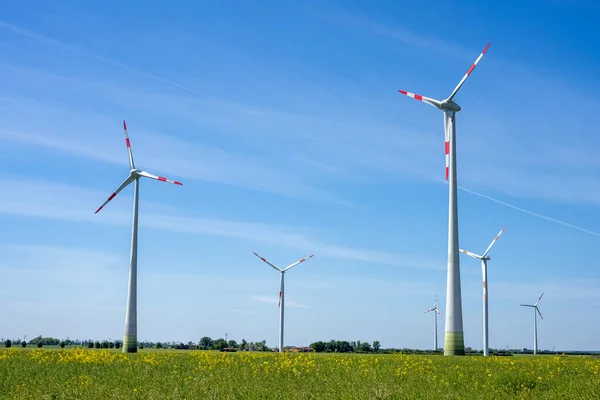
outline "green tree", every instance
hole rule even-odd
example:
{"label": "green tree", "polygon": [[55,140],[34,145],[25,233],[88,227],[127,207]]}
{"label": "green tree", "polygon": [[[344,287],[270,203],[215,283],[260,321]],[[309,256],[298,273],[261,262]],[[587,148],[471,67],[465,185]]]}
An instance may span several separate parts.
{"label": "green tree", "polygon": [[43,344],[40,340],[37,344],[38,349],[39,348],[43,347]]}
{"label": "green tree", "polygon": [[12,343],[10,339],[7,339],[5,342],[5,347],[8,348],[12,347]]}
{"label": "green tree", "polygon": [[330,352],[336,352],[337,350],[337,343],[336,341],[332,339],[327,344],[327,351]]}
{"label": "green tree", "polygon": [[248,344],[245,339],[242,339],[241,343],[240,344],[240,349],[243,350],[247,350]]}
{"label": "green tree", "polygon": [[64,348],[65,346],[65,342],[63,341],[62,340],[59,344],[61,348]]}
{"label": "green tree", "polygon": [[369,352],[371,351],[371,347],[369,343],[368,342],[364,342],[359,345],[359,351],[362,352]]}
{"label": "green tree", "polygon": [[216,350],[221,350],[227,347],[227,342],[222,338],[218,338],[220,339],[215,340],[213,344],[213,348]]}
{"label": "green tree", "polygon": [[353,349],[351,345],[348,341],[341,341],[338,346],[338,351],[345,353],[349,353],[353,351]]}
{"label": "green tree", "polygon": [[27,345],[27,342],[26,341],[22,341],[21,344],[21,345],[24,349]]}
{"label": "green tree", "polygon": [[228,347],[231,348],[237,348],[238,346],[237,342],[234,340],[229,340],[228,343]]}
{"label": "green tree", "polygon": [[327,344],[321,341],[317,341],[319,342],[312,343],[309,347],[310,347],[316,352],[325,352],[327,349]]}
{"label": "green tree", "polygon": [[161,349],[163,347],[161,342],[157,342],[156,344],[156,348],[159,349]]}
{"label": "green tree", "polygon": [[213,340],[209,337],[204,337],[200,339],[199,344],[200,349],[206,350],[210,350],[213,349]]}
{"label": "green tree", "polygon": [[373,341],[373,349],[375,352],[379,352],[380,348],[380,342],[376,340],[377,341]]}

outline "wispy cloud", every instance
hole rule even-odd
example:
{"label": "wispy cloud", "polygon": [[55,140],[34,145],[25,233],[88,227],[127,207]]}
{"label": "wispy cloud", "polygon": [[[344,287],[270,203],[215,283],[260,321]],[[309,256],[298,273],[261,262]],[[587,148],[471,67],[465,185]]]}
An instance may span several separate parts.
{"label": "wispy cloud", "polygon": [[47,304],[49,290],[52,294],[52,302],[56,305],[69,305],[83,301],[88,305],[99,308],[114,308],[121,296],[113,283],[121,277],[126,277],[126,271],[121,266],[127,263],[126,258],[97,249],[79,248],[33,244],[11,244],[0,246],[4,258],[0,265],[0,270],[5,278],[14,283],[0,290],[0,299],[6,300],[6,304],[12,307],[23,302],[42,304]]}
{"label": "wispy cloud", "polygon": [[[251,299],[260,302],[272,304],[278,304],[278,300],[279,301],[277,297],[263,296],[257,295],[253,295],[248,297]],[[305,305],[299,304],[287,299],[285,299],[285,305],[286,307],[301,308],[309,308],[311,307]]]}
{"label": "wispy cloud", "polygon": [[[272,163],[223,150],[219,147],[193,144],[182,141],[155,139],[151,147],[157,149],[174,148],[174,154],[187,148],[197,156],[189,157],[168,156],[158,151],[147,150],[157,167],[176,176],[219,182],[293,196],[315,198],[339,204],[352,205],[325,190],[308,183],[312,181],[326,182],[332,179],[358,179],[366,182],[373,177],[369,172],[382,171],[392,174],[412,172],[431,173],[435,171],[438,140],[434,134],[425,134],[405,131],[399,126],[366,121],[345,121],[241,104],[220,99],[203,98],[196,91],[190,92],[195,97],[184,97],[119,89],[105,84],[93,83],[96,92],[104,92],[126,104],[140,104],[157,112],[169,113],[187,118],[197,124],[209,121],[231,132],[253,135],[267,134],[273,136],[283,131],[290,134],[282,136],[288,143],[279,142],[279,151],[293,147],[300,150],[309,142],[311,153],[299,150],[292,157],[296,164],[323,173],[303,175],[286,168],[276,168]],[[592,174],[582,175],[580,170],[586,166],[599,167],[590,155],[582,157],[582,148],[561,146],[559,151],[553,151],[551,142],[543,141],[543,157],[534,156],[541,153],[533,147],[519,153],[519,145],[490,153],[480,151],[487,147],[484,143],[469,149],[469,154],[461,160],[462,181],[471,187],[479,187],[516,198],[536,198],[570,204],[600,204],[597,180]],[[96,152],[97,147],[82,147],[65,138],[54,139],[42,132],[38,133],[4,130],[0,136],[7,140],[17,140],[88,157],[96,156],[107,162],[118,162],[109,152]],[[411,46],[448,48],[447,43],[423,38],[401,30],[393,34]],[[545,177],[542,172],[523,173],[523,163],[530,164],[534,159],[539,165],[568,168],[562,174]],[[342,9],[335,9],[341,16],[358,25],[390,36],[390,31],[374,22],[350,15]],[[480,165],[483,160],[487,164],[504,158],[519,159],[517,163],[506,164],[490,179],[490,166]],[[568,226],[572,225],[510,204],[515,209]],[[0,27],[31,37],[36,35],[6,23]],[[504,204],[487,194],[482,197]],[[203,115],[197,111],[205,107],[210,107]],[[198,165],[198,160],[206,160],[206,164]],[[476,158],[486,153],[485,160]],[[85,87],[91,83],[77,82]]]}
{"label": "wispy cloud", "polygon": [[600,280],[596,279],[570,279],[559,281],[553,281],[546,279],[531,283],[497,282],[494,283],[494,290],[497,296],[502,299],[512,299],[524,304],[532,304],[542,292],[543,293],[545,302],[552,301],[555,299],[596,299],[600,298],[600,293],[597,289],[600,285]]}
{"label": "wispy cloud", "polygon": [[[151,133],[144,129],[136,131],[135,126],[130,124],[130,134],[133,149],[138,165],[148,165],[151,172],[202,181],[220,183],[238,187],[269,192],[285,196],[312,199],[347,206],[351,203],[339,199],[329,191],[306,182],[305,178],[292,170],[278,168],[275,160],[267,160],[249,156],[241,152],[228,151],[216,146],[181,140],[159,134]],[[49,106],[42,102],[19,98],[0,98],[0,103],[6,106],[3,113],[7,118],[3,126],[13,126],[15,129],[0,128],[0,140],[42,147],[54,151],[58,151],[76,157],[118,165],[127,166],[127,158],[124,149],[124,140],[118,124],[113,124],[114,135],[110,136],[100,133],[103,127],[107,132],[110,121],[108,117],[83,112],[79,117],[73,117],[74,111],[67,107]],[[96,134],[81,135],[81,127],[84,123],[68,123],[85,119],[89,117],[84,126],[95,126]],[[23,110],[37,115],[36,122],[28,121]],[[60,131],[56,129],[62,119]]]}
{"label": "wispy cloud", "polygon": [[462,47],[454,42],[431,37],[398,27],[388,26],[372,19],[332,3],[319,2],[318,5],[311,4],[306,7],[307,11],[316,16],[330,23],[335,24],[349,29],[358,30],[371,34],[388,38],[403,45],[430,50],[434,50],[437,52],[456,55],[464,51]]}
{"label": "wispy cloud", "polygon": [[[142,227],[176,232],[225,237],[267,243],[287,248],[313,252],[321,256],[330,258],[387,265],[406,268],[443,269],[443,263],[433,261],[414,255],[392,253],[330,244],[320,238],[316,230],[299,227],[290,228],[283,226],[237,221],[232,221],[164,214],[160,214],[160,207],[156,206],[153,213],[148,213],[140,223]],[[130,225],[130,212],[124,207],[113,204],[111,210],[106,209],[104,215],[94,215],[92,211],[100,198],[105,198],[105,193],[57,183],[44,181],[0,179],[0,184],[13,189],[0,200],[0,213],[4,214],[87,223],[118,225]],[[313,237],[301,232],[312,231]]]}
{"label": "wispy cloud", "polygon": [[198,92],[190,88],[157,75],[122,63],[111,59],[90,51],[82,49],[76,47],[43,35],[38,34],[27,30],[8,22],[0,21],[0,28],[5,29],[14,33],[51,46],[93,58],[111,64],[120,68],[127,69],[164,83],[193,94],[199,94]]}

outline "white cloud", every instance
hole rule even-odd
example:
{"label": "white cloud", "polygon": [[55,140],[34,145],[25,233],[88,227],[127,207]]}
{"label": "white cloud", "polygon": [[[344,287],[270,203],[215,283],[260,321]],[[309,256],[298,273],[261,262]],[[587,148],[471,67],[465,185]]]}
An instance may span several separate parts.
{"label": "white cloud", "polygon": [[[264,296],[257,295],[253,295],[248,297],[251,299],[260,302],[272,304],[277,304],[280,302],[279,301],[278,297]],[[304,305],[293,302],[295,301],[288,300],[286,297],[285,302],[285,306],[287,307],[298,308],[309,308],[309,306]]]}
{"label": "white cloud", "polygon": [[[406,268],[425,269],[443,269],[440,263],[433,262],[418,256],[391,253],[330,244],[313,236],[319,236],[315,231],[300,227],[291,228],[266,224],[162,214],[156,211],[147,214],[140,222],[140,227],[187,233],[225,237],[266,243],[307,252],[310,251],[323,257],[380,264]],[[91,210],[96,210],[98,199],[106,198],[106,193],[51,182],[4,179],[0,179],[0,184],[13,189],[0,199],[0,214],[21,215],[30,217],[88,223],[119,225],[129,225],[131,217],[127,207],[111,204],[112,209],[102,210],[103,215],[95,215]],[[152,207],[158,211],[159,206]]]}

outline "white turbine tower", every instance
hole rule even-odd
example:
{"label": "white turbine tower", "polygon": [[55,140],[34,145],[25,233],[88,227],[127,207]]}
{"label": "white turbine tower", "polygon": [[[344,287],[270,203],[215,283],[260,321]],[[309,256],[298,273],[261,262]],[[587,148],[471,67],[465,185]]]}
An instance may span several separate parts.
{"label": "white turbine tower", "polygon": [[97,213],[123,189],[133,182],[134,186],[133,218],[129,277],[127,307],[126,311],[124,336],[122,353],[133,353],[137,352],[137,252],[138,230],[138,211],[139,189],[139,181],[141,177],[145,177],[175,184],[182,185],[182,183],[158,176],[153,175],[141,170],[135,168],[126,123],[124,120],[123,125],[125,135],[125,139],[128,152],[130,169],[129,175],[119,187],[115,191],[98,209],[95,213]]}
{"label": "white turbine tower", "polygon": [[542,315],[537,306],[542,297],[543,297],[544,293],[542,293],[534,305],[520,304],[520,306],[530,307],[534,308],[534,354],[537,354],[538,347],[537,338],[537,314],[539,314],[542,319],[543,319]]}
{"label": "white turbine tower", "polygon": [[438,338],[437,334],[438,332],[437,325],[437,321],[438,313],[441,318],[442,316],[437,306],[438,297],[436,294],[436,297],[433,308],[426,311],[423,313],[428,313],[432,311],[434,311],[434,315],[433,313],[434,319],[434,351],[436,351],[437,353],[438,347]]}
{"label": "white turbine tower", "polygon": [[504,230],[505,228],[503,227],[496,237],[492,241],[486,250],[481,256],[467,251],[462,249],[459,250],[469,256],[481,260],[482,271],[483,293],[483,355],[488,357],[489,349],[489,341],[488,318],[488,301],[487,278],[487,261],[491,259],[487,255],[490,250]]}
{"label": "white turbine tower", "polygon": [[449,180],[449,208],[447,286],[446,301],[446,317],[445,332],[444,355],[464,355],[464,342],[461,293],[458,236],[457,186],[456,157],[456,138],[455,115],[462,108],[452,100],[490,46],[490,42],[472,65],[447,99],[441,101],[402,90],[398,91],[405,95],[426,103],[444,112],[445,147],[446,159],[446,180]]}
{"label": "white turbine tower", "polygon": [[282,353],[283,351],[284,327],[284,276],[286,271],[303,262],[313,257],[313,254],[294,263],[282,269],[275,265],[270,262],[263,257],[254,252],[256,256],[276,270],[280,272],[280,287],[279,298],[280,318],[279,341],[279,352]]}

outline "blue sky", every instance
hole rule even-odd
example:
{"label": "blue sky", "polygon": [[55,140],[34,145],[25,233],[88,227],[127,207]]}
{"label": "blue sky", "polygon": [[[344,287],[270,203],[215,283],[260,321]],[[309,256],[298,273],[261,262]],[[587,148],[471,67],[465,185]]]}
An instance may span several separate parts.
{"label": "blue sky", "polygon": [[[456,98],[462,109],[457,118],[459,184],[468,191],[459,191],[460,245],[473,252],[482,252],[497,232],[506,225],[489,261],[490,343],[492,347],[532,348],[532,313],[518,304],[533,302],[544,292],[538,344],[544,349],[600,349],[598,320],[600,276],[594,251],[600,243],[600,138],[597,134],[600,53],[592,51],[599,37],[600,6],[593,2],[548,0],[533,2],[460,3],[426,2],[240,1],[168,3],[127,2],[26,1],[4,5],[0,29],[0,182],[4,189],[0,201],[0,277],[0,337],[47,336],[102,339],[122,337],[126,297],[133,188],[126,189],[97,215],[93,213],[129,173],[121,123],[126,119],[137,167],[184,183],[181,187],[148,180],[141,181],[138,304],[138,339],[158,341],[198,341],[203,335],[277,343],[279,275],[252,255],[253,250],[282,266],[315,252],[315,257],[290,271],[286,278],[286,345],[305,345],[317,340],[379,340],[383,347],[432,347],[433,320],[422,312],[431,307],[437,293],[445,315],[447,232],[447,187],[444,182],[443,121],[441,112],[397,93],[401,89],[445,99],[487,43],[493,44]],[[481,273],[478,261],[461,256],[465,345],[481,349]],[[499,203],[493,199],[573,225],[568,226]],[[438,332],[442,344],[444,322]]]}

